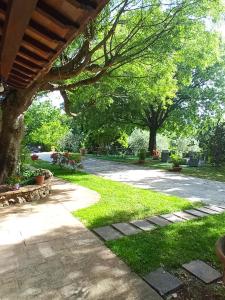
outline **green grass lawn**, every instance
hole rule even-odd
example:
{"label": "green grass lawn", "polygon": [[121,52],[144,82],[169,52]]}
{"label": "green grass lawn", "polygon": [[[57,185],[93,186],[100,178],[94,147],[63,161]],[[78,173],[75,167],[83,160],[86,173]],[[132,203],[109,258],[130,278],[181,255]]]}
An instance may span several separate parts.
{"label": "green grass lawn", "polygon": [[197,205],[191,203],[187,200],[178,197],[165,195],[154,191],[136,188],[126,184],[117,182],[93,175],[81,172],[76,172],[66,169],[61,169],[60,167],[44,162],[36,161],[32,164],[37,167],[46,168],[50,169],[54,174],[56,176],[61,178],[88,188],[94,190],[100,194],[100,201],[90,207],[79,210],[73,213],[75,216],[80,218],[87,227],[92,228],[114,223],[122,221],[126,221],[143,218],[149,216],[187,209]]}
{"label": "green grass lawn", "polygon": [[[201,178],[206,179],[215,180],[223,182],[225,182],[225,166],[221,167],[216,167],[209,165],[208,166],[194,167],[183,166],[181,173],[182,174]],[[100,155],[102,156],[89,155],[89,157],[91,157],[105,160],[114,161],[132,164],[137,164],[138,162],[138,158],[134,156],[128,156],[124,157],[117,155]],[[147,158],[145,163],[141,166],[157,169],[155,168],[167,170],[173,165],[170,163],[163,163],[159,160],[153,160],[149,158]]]}
{"label": "green grass lawn", "polygon": [[225,213],[203,218],[198,220],[194,220],[181,223],[176,223],[163,228],[147,233],[146,232],[133,236],[125,237],[118,240],[107,242],[107,246],[116,254],[120,257],[130,266],[132,270],[142,275],[154,270],[162,266],[166,268],[167,270],[179,268],[184,263],[193,260],[200,259],[211,263],[217,267],[221,267],[215,253],[215,241],[221,236],[225,234]]}

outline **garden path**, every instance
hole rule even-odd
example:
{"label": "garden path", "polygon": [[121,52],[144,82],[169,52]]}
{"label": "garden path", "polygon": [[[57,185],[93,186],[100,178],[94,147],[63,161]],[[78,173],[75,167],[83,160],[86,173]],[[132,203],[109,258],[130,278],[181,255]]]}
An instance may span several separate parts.
{"label": "garden path", "polygon": [[150,189],[165,193],[166,194],[187,198],[191,201],[202,201],[208,204],[225,205],[225,183],[188,176],[182,175],[178,173],[174,173],[158,169],[150,169],[143,166],[134,165],[115,162],[90,158],[86,158],[83,163],[85,171],[91,173],[105,177],[116,181],[120,181],[141,188]]}
{"label": "garden path", "polygon": [[40,202],[5,208],[0,209],[0,234],[1,238],[0,245],[0,299],[74,299],[99,300],[103,299],[138,300],[163,300],[150,286],[134,273],[117,257],[91,232],[77,219],[72,216],[71,212],[77,209],[86,207],[98,201],[98,194],[85,188],[60,180],[54,179],[52,195],[47,199]]}

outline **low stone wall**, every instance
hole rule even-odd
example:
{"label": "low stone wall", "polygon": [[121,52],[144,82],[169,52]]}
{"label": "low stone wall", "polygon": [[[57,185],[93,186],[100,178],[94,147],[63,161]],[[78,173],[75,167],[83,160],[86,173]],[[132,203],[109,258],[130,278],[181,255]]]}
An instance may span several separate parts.
{"label": "low stone wall", "polygon": [[0,193],[0,207],[1,207],[29,202],[36,201],[46,198],[49,194],[51,190],[51,178],[47,179],[46,179],[44,184],[40,186],[38,185],[29,185],[22,187],[18,190],[5,192],[4,193]]}

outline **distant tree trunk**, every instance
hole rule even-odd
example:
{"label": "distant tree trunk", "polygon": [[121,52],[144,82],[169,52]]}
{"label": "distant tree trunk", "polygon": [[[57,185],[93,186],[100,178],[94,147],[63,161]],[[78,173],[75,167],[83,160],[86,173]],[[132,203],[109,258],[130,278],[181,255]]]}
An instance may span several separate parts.
{"label": "distant tree trunk", "polygon": [[157,128],[149,127],[149,145],[148,150],[150,153],[150,155],[153,155],[153,151],[156,150],[157,144],[156,142]]}
{"label": "distant tree trunk", "polygon": [[24,96],[24,98],[20,98],[21,95],[15,92],[10,94],[2,103],[0,113],[0,184],[4,183],[6,179],[15,173],[19,162],[20,146],[24,131],[23,114],[28,107],[31,102],[31,95]]}

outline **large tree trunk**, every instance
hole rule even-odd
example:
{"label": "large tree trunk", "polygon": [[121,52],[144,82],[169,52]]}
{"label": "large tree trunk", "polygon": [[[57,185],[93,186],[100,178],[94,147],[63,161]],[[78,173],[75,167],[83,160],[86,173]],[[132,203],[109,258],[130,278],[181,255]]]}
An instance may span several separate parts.
{"label": "large tree trunk", "polygon": [[150,153],[150,155],[153,155],[153,151],[156,150],[157,145],[156,144],[156,138],[157,132],[157,128],[149,127],[149,145],[148,149]]}
{"label": "large tree trunk", "polygon": [[10,94],[1,104],[0,117],[0,184],[5,182],[6,179],[12,175],[15,174],[17,169],[19,160],[20,146],[23,135],[23,113],[31,103],[31,96],[29,95],[21,99],[21,95],[15,92]]}

